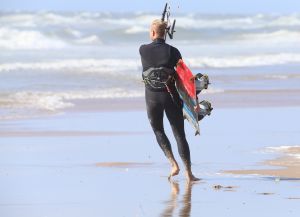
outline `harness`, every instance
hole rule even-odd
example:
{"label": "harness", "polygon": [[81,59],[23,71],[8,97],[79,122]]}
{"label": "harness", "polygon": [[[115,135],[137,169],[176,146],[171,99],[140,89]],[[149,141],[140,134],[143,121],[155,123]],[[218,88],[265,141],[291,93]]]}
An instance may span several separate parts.
{"label": "harness", "polygon": [[167,89],[169,93],[170,91],[170,90],[168,86],[171,82],[175,80],[175,73],[174,69],[172,69],[164,67],[151,67],[142,73],[142,75],[144,83],[148,85],[152,88],[156,90],[162,90]]}
{"label": "harness", "polygon": [[168,86],[173,82],[175,82],[175,77],[176,73],[174,69],[172,69],[164,67],[160,67],[154,68],[156,67],[152,67],[142,73],[143,80],[146,85],[148,85],[156,91],[167,90],[176,106],[177,106],[182,109],[182,104],[181,100],[174,96],[170,87]]}

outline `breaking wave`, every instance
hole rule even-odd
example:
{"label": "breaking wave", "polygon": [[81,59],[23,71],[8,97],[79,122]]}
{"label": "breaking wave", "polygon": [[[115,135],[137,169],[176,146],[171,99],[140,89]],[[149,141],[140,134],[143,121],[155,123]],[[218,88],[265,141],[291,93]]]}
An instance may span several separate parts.
{"label": "breaking wave", "polygon": [[[0,72],[10,71],[27,70],[54,70],[59,71],[57,70],[80,69],[82,73],[90,72],[108,73],[110,72],[117,73],[124,71],[138,71],[140,67],[140,61],[133,59],[69,59],[65,60],[48,61],[42,62],[20,62],[0,64]],[[70,71],[71,74],[74,71]]]}
{"label": "breaking wave", "polygon": [[292,31],[284,30],[280,30],[278,31],[265,33],[258,33],[242,34],[241,37],[242,39],[251,41],[254,43],[266,43],[270,44],[270,43],[274,44],[279,43],[289,43],[293,44],[296,43],[300,43],[300,31]]}
{"label": "breaking wave", "polygon": [[[126,14],[122,14],[91,12],[66,13],[50,12],[36,12],[32,13],[22,12],[9,12],[0,14],[0,23],[5,24],[9,23],[17,27],[31,27],[40,26],[67,25],[71,26],[84,25],[97,26],[104,28],[108,28],[112,25],[126,27],[135,25],[148,27],[149,23],[154,19],[159,17],[159,14],[140,13]],[[273,27],[291,27],[300,26],[300,14],[278,15],[257,14],[252,16],[244,15],[208,15],[193,13],[195,14],[175,14],[172,16],[181,21],[176,25],[185,28],[212,28],[235,29],[253,29]],[[99,24],[106,24],[106,27],[99,26]]]}
{"label": "breaking wave", "polygon": [[[84,12],[74,13],[37,12],[33,13],[17,12],[2,12],[0,15],[0,48],[15,50],[61,49],[70,46],[99,45],[109,42],[119,43],[134,42],[143,35],[143,41],[148,36],[149,24],[153,19],[158,18],[158,14],[143,14],[139,13],[125,14],[95,13]],[[189,40],[208,41],[213,39],[220,41],[235,40],[258,41],[262,43],[274,44],[278,42],[299,43],[300,27],[300,14],[293,14],[280,16],[259,14],[251,16],[215,15],[189,14],[173,14],[177,20],[176,27],[178,28],[176,40],[180,41]]]}
{"label": "breaking wave", "polygon": [[9,28],[0,28],[0,48],[15,50],[30,50],[51,49],[60,49],[65,47],[66,45],[64,42],[59,39],[55,38],[50,38],[43,34],[38,31],[32,30],[20,30]]}
{"label": "breaking wave", "polygon": [[[65,60],[61,60],[38,62],[22,62],[6,63],[0,64],[0,72],[19,71],[48,71],[46,70],[62,71],[65,73],[93,73],[113,75],[119,75],[124,73],[128,76],[136,75],[140,76],[140,72],[142,71],[141,64],[139,59],[67,59]],[[300,63],[300,54],[286,53],[280,54],[268,54],[254,55],[238,56],[216,57],[201,56],[197,57],[191,57],[185,58],[186,63],[192,68],[222,68],[245,67],[277,65],[296,63]],[[72,71],[77,68],[76,72]]]}
{"label": "breaking wave", "polygon": [[206,57],[188,58],[187,61],[190,66],[194,68],[223,68],[244,67],[263,66],[274,65],[278,65],[292,63],[300,63],[300,54],[283,53],[281,54],[266,54],[245,56],[241,56],[221,57],[220,58],[214,57]]}

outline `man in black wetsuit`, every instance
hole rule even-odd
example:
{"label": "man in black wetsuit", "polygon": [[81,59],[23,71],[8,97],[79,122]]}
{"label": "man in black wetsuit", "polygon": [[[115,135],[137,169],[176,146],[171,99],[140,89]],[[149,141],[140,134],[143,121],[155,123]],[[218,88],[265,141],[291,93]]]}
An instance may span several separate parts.
{"label": "man in black wetsuit", "polygon": [[182,58],[180,53],[177,48],[171,46],[165,43],[164,37],[165,38],[167,23],[160,20],[154,20],[151,25],[150,32],[150,37],[153,42],[149,44],[141,46],[139,50],[140,52],[143,69],[143,79],[145,83],[145,94],[147,110],[147,115],[159,145],[170,162],[172,168],[169,177],[169,179],[179,173],[179,167],[173,155],[171,145],[165,133],[163,123],[163,116],[165,112],[172,128],[173,133],[177,143],[179,153],[184,163],[188,182],[200,180],[192,174],[191,167],[190,153],[189,146],[185,138],[184,123],[181,101],[177,92],[174,79],[176,73],[175,68],[178,61]]}

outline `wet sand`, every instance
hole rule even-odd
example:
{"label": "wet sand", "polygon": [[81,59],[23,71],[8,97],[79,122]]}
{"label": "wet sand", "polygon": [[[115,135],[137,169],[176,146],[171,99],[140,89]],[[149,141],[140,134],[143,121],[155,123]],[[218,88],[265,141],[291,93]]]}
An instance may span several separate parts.
{"label": "wet sand", "polygon": [[141,134],[148,133],[146,132],[134,132],[118,131],[120,132],[114,131],[87,131],[42,131],[36,130],[38,131],[14,131],[0,132],[0,137],[73,137],[92,136],[105,136],[124,135],[128,135]]}
{"label": "wet sand", "polygon": [[287,147],[278,151],[282,156],[277,158],[273,160],[268,160],[263,163],[265,165],[270,166],[273,168],[277,168],[275,169],[270,169],[238,170],[226,171],[224,172],[235,174],[255,174],[265,176],[273,176],[276,181],[280,181],[280,179],[289,179],[300,180],[300,149],[299,145],[294,147]]}
{"label": "wet sand", "polygon": [[99,167],[104,167],[121,168],[127,168],[142,167],[149,166],[153,163],[147,163],[131,162],[100,162],[96,163],[96,166]]}
{"label": "wet sand", "polygon": [[[192,128],[186,123],[186,132],[190,147],[194,174],[203,180],[192,185],[185,184],[184,170],[169,183],[167,179],[170,167],[156,143],[145,112],[141,110],[105,111],[79,109],[75,112],[68,111],[64,114],[44,118],[4,121],[0,126],[0,212],[3,217],[32,217],[49,216],[53,217],[110,216],[163,216],[229,216],[259,216],[263,213],[273,216],[299,216],[300,182],[289,175],[276,181],[277,174],[267,173],[254,175],[247,170],[267,169],[277,171],[284,169],[275,164],[261,165],[260,162],[270,162],[277,158],[286,158],[275,152],[264,153],[260,151],[268,147],[295,146],[299,145],[300,137],[298,122],[294,120],[300,112],[300,107],[253,107],[249,108],[237,107],[215,107],[213,114],[201,122],[201,136],[195,137]],[[183,169],[170,127],[167,123],[166,131],[171,141],[175,156]],[[298,153],[298,149],[291,148],[286,154]],[[228,173],[223,171],[244,171],[248,171],[244,173]]]}

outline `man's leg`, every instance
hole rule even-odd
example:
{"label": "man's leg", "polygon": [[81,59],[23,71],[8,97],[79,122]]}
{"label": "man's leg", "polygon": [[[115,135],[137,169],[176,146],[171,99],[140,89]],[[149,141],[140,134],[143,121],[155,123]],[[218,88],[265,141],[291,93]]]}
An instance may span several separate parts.
{"label": "man's leg", "polygon": [[179,168],[173,154],[170,142],[165,133],[163,125],[163,116],[164,110],[163,106],[155,101],[148,98],[146,94],[146,98],[147,112],[148,118],[153,130],[156,137],[156,139],[158,143],[165,155],[168,159],[171,165],[171,171],[169,177],[169,178],[178,174],[179,172]]}
{"label": "man's leg", "polygon": [[186,139],[184,128],[184,122],[182,110],[181,108],[172,103],[171,105],[166,107],[166,114],[172,128],[173,133],[177,143],[178,149],[178,151],[184,163],[186,172],[186,175],[188,182],[201,180],[197,178],[192,174],[191,165],[190,152],[189,145]]}

